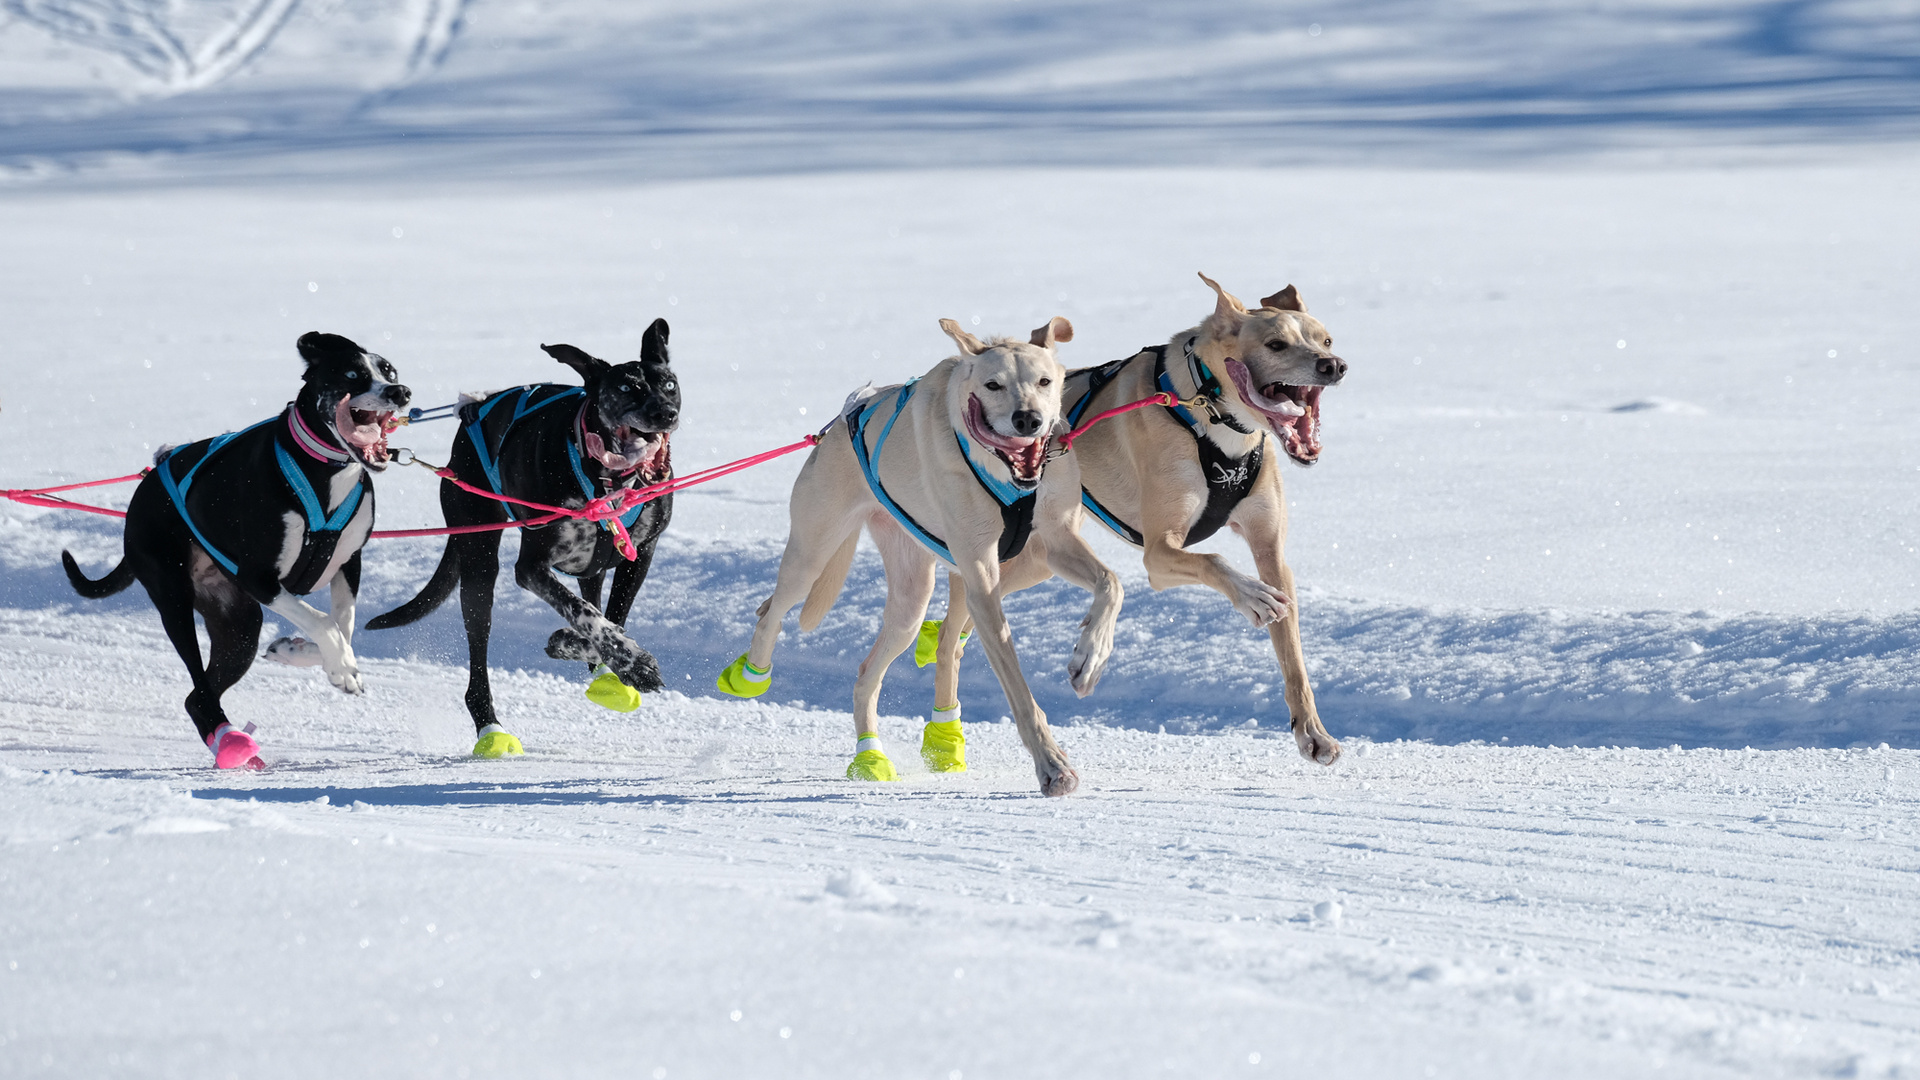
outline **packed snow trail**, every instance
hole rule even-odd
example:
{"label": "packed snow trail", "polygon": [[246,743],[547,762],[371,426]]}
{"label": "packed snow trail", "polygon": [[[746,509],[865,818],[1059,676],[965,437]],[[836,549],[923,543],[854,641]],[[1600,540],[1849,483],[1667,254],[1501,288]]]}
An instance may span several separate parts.
{"label": "packed snow trail", "polygon": [[640,1075],[1057,1076],[1246,1075],[1575,1077],[1874,1074],[1920,1061],[1920,960],[1913,925],[1920,752],[1885,750],[1750,751],[1452,746],[1351,740],[1340,767],[1305,764],[1284,734],[1180,736],[1076,724],[1060,733],[1085,781],[1077,798],[1042,800],[1010,725],[969,724],[971,773],[935,776],[917,768],[907,717],[884,723],[906,782],[883,787],[843,782],[846,717],[834,712],[659,694],[631,718],[594,710],[570,679],[510,674],[498,690],[528,759],[470,761],[457,667],[369,659],[369,695],[345,700],[306,670],[262,668],[229,695],[235,711],[261,716],[273,766],[263,775],[214,774],[169,706],[181,691],[157,628],[95,617],[64,639],[0,631],[0,999],[7,1003],[0,1071],[18,1076],[167,1075],[218,1066],[245,1075],[510,1075],[623,1067]]}

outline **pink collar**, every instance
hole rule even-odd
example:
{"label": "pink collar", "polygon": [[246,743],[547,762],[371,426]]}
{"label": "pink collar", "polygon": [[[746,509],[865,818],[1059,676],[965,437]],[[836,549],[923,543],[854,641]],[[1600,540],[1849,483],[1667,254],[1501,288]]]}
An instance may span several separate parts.
{"label": "pink collar", "polygon": [[305,423],[298,410],[297,403],[290,403],[287,413],[289,431],[297,447],[316,460],[336,464],[343,464],[351,460],[347,452],[323,439]]}

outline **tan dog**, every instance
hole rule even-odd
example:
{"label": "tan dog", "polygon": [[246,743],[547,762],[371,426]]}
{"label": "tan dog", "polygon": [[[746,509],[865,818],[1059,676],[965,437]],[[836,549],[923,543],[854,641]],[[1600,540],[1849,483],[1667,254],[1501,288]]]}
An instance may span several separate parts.
{"label": "tan dog", "polygon": [[769,685],[773,650],[785,614],[804,599],[801,629],[816,628],[844,584],[862,527],[871,535],[883,559],[889,589],[880,634],[861,667],[853,696],[857,751],[850,778],[898,779],[878,742],[876,703],[885,669],[916,640],[934,585],[937,560],[979,600],[972,606],[989,660],[1004,689],[1045,795],[1070,794],[1079,782],[1029,691],[999,601],[1003,561],[1017,556],[1044,577],[1056,573],[1095,595],[1067,671],[1074,689],[1083,696],[1096,685],[1112,647],[1113,629],[1124,590],[1079,534],[1081,480],[1070,456],[1048,465],[1050,435],[1065,431],[1060,399],[1067,371],[1055,358],[1055,343],[1071,340],[1071,324],[1056,316],[1024,342],[1000,337],[984,343],[948,319],[939,324],[962,350],[913,383],[857,393],[805,462],[789,500],[791,527],[773,596],[760,607],[751,647],[720,676],[718,687],[737,696],[757,696]]}
{"label": "tan dog", "polygon": [[[1332,340],[1322,322],[1310,316],[1292,285],[1264,299],[1256,312],[1202,274],[1217,296],[1216,309],[1205,321],[1127,359],[1070,373],[1065,398],[1070,423],[1168,388],[1185,403],[1179,410],[1155,406],[1104,420],[1075,438],[1071,459],[1078,459],[1087,511],[1142,552],[1153,589],[1202,583],[1224,594],[1255,626],[1266,626],[1283,673],[1293,735],[1303,756],[1327,765],[1341,752],[1318,716],[1303,657],[1292,573],[1283,556],[1288,517],[1280,472],[1266,451],[1275,444],[1299,465],[1313,465],[1321,453],[1319,410],[1322,388],[1342,381],[1348,365],[1331,351]],[[937,655],[936,702],[957,702],[959,635],[965,631],[974,584],[955,581]],[[1224,525],[1247,540],[1259,577],[1243,575],[1219,556],[1186,550]],[[1002,596],[1047,579],[1047,567],[1024,556],[1002,568],[994,609]]]}

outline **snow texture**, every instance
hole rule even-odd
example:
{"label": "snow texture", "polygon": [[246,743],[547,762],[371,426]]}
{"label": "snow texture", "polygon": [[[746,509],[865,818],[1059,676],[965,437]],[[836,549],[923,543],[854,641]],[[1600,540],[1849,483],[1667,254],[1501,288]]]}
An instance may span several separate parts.
{"label": "snow texture", "polygon": [[[687,398],[675,465],[697,470],[816,431],[857,388],[917,375],[949,351],[936,319],[1010,335],[1067,315],[1069,365],[1116,359],[1198,321],[1212,305],[1196,269],[1249,298],[1295,283],[1353,368],[1326,398],[1324,463],[1285,471],[1303,632],[1321,713],[1348,753],[1330,770],[1299,759],[1267,639],[1205,589],[1150,590],[1136,553],[1088,527],[1128,590],[1111,665],[1093,697],[1074,698],[1063,677],[1086,595],[1055,581],[1007,603],[1028,675],[1084,781],[1076,797],[1044,800],[979,651],[962,676],[970,773],[929,775],[915,754],[932,673],[896,662],[880,705],[901,785],[847,783],[849,691],[882,609],[878,558],[866,550],[822,628],[783,636],[768,697],[740,703],[710,689],[773,584],[797,455],[683,494],[629,626],[670,680],[627,716],[585,702],[583,670],[541,652],[559,617],[503,579],[494,633],[495,695],[527,758],[473,761],[456,606],[404,630],[356,636],[369,693],[347,699],[313,671],[262,662],[225,700],[236,723],[258,722],[267,771],[217,774],[182,714],[186,680],[140,590],[82,602],[58,568],[63,547],[97,576],[119,555],[117,521],[0,502],[0,1076],[872,1076],[1909,1077],[1920,1071],[1920,553],[1919,334],[1910,286],[1920,220],[1920,9],[1910,0],[1443,5],[646,3],[570,0],[0,0],[0,486],[29,487],[131,472],[157,449],[259,420],[294,392],[299,332],[341,332],[391,358],[421,405],[568,373],[537,348],[561,340],[618,360],[664,315]],[[439,558],[439,540],[369,546],[361,618],[411,597]],[[383,528],[438,524],[432,477],[396,468],[377,479]],[[444,423],[394,438],[444,461]],[[1203,546],[1252,569],[1226,534]]]}

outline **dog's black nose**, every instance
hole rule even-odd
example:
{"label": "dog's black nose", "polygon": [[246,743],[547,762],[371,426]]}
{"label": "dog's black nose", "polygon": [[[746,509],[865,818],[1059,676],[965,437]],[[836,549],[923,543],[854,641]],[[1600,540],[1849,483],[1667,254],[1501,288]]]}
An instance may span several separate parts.
{"label": "dog's black nose", "polygon": [[669,407],[664,407],[657,410],[657,418],[659,423],[664,426],[671,426],[677,421],[678,413],[677,408]]}
{"label": "dog's black nose", "polygon": [[405,406],[410,402],[411,394],[409,387],[398,384],[390,384],[383,390],[383,396],[389,403],[399,407]]}
{"label": "dog's black nose", "polygon": [[1316,366],[1319,374],[1331,383],[1338,382],[1344,377],[1348,366],[1346,362],[1337,356],[1328,356],[1319,359]]}
{"label": "dog's black nose", "polygon": [[1024,437],[1031,437],[1037,434],[1042,426],[1042,416],[1037,410],[1018,410],[1012,413],[1010,420],[1017,434]]}

